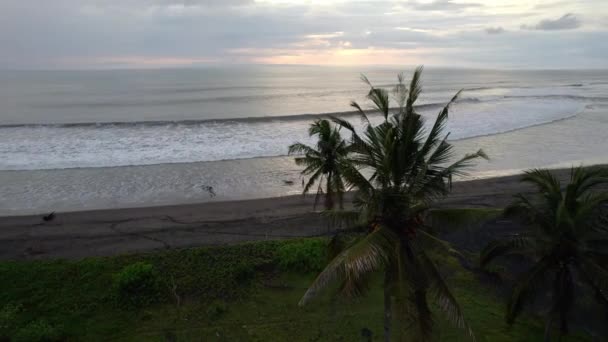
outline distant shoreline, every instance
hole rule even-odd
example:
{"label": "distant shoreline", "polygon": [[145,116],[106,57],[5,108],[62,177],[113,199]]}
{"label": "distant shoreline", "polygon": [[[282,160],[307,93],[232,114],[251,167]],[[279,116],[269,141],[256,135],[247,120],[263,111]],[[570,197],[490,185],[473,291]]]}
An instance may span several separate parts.
{"label": "distant shoreline", "polygon": [[[83,211],[56,214],[56,218],[50,222],[44,222],[39,215],[0,217],[0,259],[37,259],[60,258],[74,259],[92,256],[103,256],[168,249],[210,245],[220,245],[265,240],[317,236],[327,234],[331,228],[319,213],[312,210],[312,196],[304,197],[298,195],[273,198],[136,208]],[[453,192],[445,199],[437,203],[437,207],[450,208],[501,208],[509,204],[515,193],[532,191],[530,187],[519,182],[521,175],[516,175],[458,182],[453,185]],[[560,180],[567,180],[571,169],[559,169],[554,171]]]}

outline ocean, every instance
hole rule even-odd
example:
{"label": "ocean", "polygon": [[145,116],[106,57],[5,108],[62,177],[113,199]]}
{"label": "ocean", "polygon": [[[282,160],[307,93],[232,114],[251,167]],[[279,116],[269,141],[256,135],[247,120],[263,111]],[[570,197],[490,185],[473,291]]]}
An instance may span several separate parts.
{"label": "ocean", "polygon": [[[313,119],[328,113],[347,118],[360,127],[360,120],[351,112],[350,101],[355,100],[369,108],[365,97],[368,87],[358,79],[363,72],[376,86],[391,87],[396,82],[397,68],[310,67],[302,66],[240,66],[232,68],[80,71],[0,71],[0,216],[45,212],[129,207],[280,196],[301,193],[299,170],[287,153],[287,145],[297,141],[311,143],[306,130]],[[416,109],[431,121],[444,103],[460,89],[465,90],[451,112],[448,129],[459,154],[483,148],[492,159],[471,170],[470,177],[486,177],[514,173],[530,167],[555,167],[608,162],[608,70],[539,71],[514,70],[510,71],[426,68],[424,75],[424,91]],[[212,198],[203,190],[204,186],[212,186],[218,195]],[[406,79],[414,68],[404,68]]]}

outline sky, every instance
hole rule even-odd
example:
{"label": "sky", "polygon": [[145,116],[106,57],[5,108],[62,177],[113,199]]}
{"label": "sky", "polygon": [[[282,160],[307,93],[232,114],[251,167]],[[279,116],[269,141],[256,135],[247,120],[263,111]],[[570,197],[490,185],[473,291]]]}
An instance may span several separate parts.
{"label": "sky", "polygon": [[608,0],[394,0],[97,0],[0,0],[0,69],[58,69],[153,68],[193,66],[251,64],[356,65],[417,65],[474,68],[608,68]]}

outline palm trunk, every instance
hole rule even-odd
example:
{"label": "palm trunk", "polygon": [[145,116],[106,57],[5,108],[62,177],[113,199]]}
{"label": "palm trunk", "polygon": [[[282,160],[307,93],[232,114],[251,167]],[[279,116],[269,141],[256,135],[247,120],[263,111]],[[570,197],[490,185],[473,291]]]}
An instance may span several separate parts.
{"label": "palm trunk", "polygon": [[550,342],[551,338],[551,332],[553,320],[554,318],[552,314],[551,316],[546,324],[545,329],[544,338],[544,342]]}
{"label": "palm trunk", "polygon": [[332,174],[330,171],[327,176],[326,191],[325,204],[325,208],[328,210],[332,210],[334,205],[333,202],[333,189],[331,184],[332,182]]}
{"label": "palm trunk", "polygon": [[385,271],[384,290],[384,338],[385,342],[391,342],[392,328],[392,278],[388,269]]}

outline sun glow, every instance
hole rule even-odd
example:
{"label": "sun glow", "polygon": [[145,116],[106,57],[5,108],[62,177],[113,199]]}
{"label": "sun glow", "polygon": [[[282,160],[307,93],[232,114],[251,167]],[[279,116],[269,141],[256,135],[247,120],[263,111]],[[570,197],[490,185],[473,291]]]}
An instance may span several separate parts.
{"label": "sun glow", "polygon": [[[364,49],[342,48],[336,48],[321,51],[315,50],[301,50],[297,51],[281,50],[247,51],[253,55],[258,54],[265,55],[261,57],[254,57],[255,63],[274,64],[294,64],[317,65],[369,65],[373,64],[394,65],[412,64],[421,63],[423,60],[428,61],[427,55],[433,53],[427,49],[406,50],[394,49],[384,49],[368,48]],[[241,50],[234,53],[242,53],[245,52]]]}

